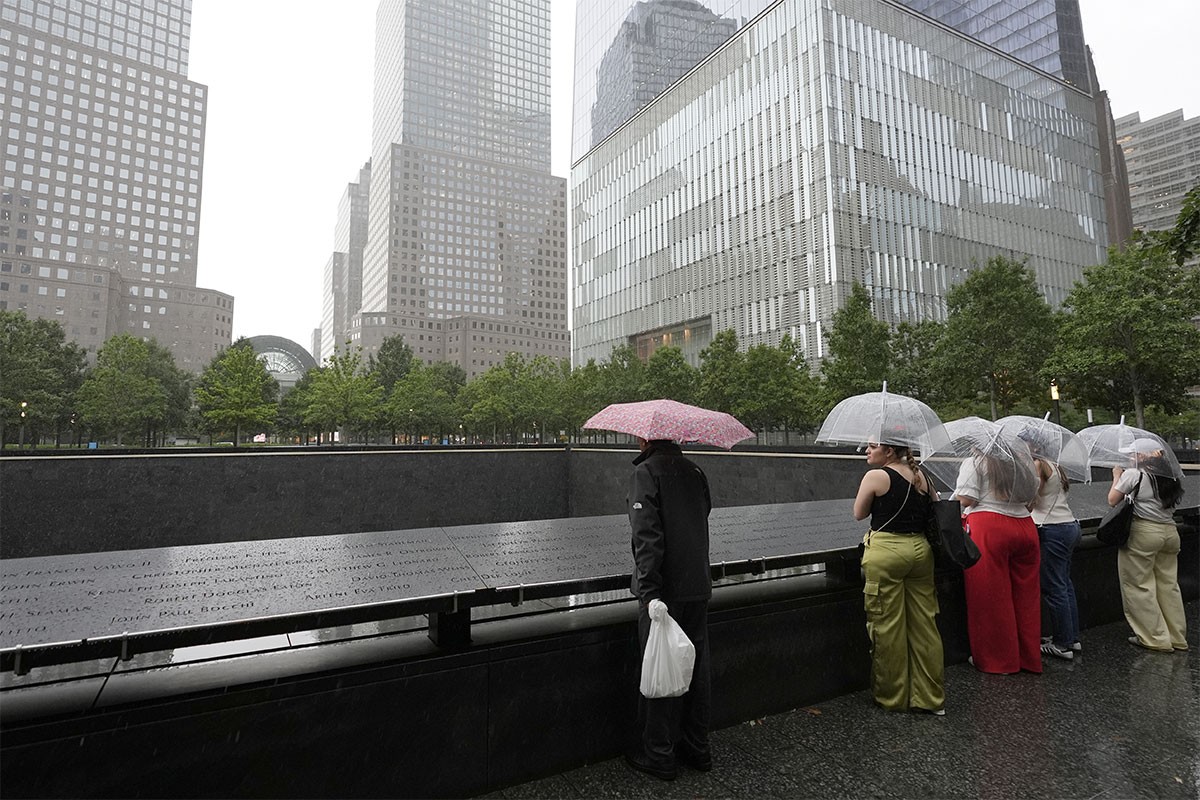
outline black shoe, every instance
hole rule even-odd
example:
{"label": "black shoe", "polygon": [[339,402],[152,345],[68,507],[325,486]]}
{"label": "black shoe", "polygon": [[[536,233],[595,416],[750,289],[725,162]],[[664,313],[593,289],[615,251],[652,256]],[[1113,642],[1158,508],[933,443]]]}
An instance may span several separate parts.
{"label": "black shoe", "polygon": [[713,766],[711,751],[706,749],[702,751],[696,750],[680,743],[675,746],[675,754],[678,761],[690,768],[700,772],[708,772],[712,770]]}
{"label": "black shoe", "polygon": [[665,781],[674,780],[677,776],[677,766],[672,762],[661,762],[653,761],[641,751],[634,753],[627,753],[625,759],[628,765],[634,769],[648,774]]}

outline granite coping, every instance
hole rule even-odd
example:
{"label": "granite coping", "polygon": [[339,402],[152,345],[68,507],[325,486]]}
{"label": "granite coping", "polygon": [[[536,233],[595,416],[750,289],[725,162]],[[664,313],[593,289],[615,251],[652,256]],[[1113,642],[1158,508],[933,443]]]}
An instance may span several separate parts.
{"label": "granite coping", "polygon": [[[542,596],[559,596],[597,587],[618,588],[629,580],[631,559],[626,515],[605,516],[375,532],[18,559],[0,560],[0,649],[4,668],[12,668],[14,653],[142,638],[163,640],[180,631],[207,630],[212,641],[327,624],[332,619],[379,619],[462,609],[520,598],[524,587],[542,587]],[[823,563],[857,547],[867,523],[852,520],[847,499],[795,503],[716,508],[710,515],[710,559],[719,574],[759,571],[773,566]],[[1080,520],[1093,523],[1107,508],[1107,484],[1073,486],[1071,504]],[[1200,478],[1188,478],[1187,496],[1193,509],[1200,489]]]}

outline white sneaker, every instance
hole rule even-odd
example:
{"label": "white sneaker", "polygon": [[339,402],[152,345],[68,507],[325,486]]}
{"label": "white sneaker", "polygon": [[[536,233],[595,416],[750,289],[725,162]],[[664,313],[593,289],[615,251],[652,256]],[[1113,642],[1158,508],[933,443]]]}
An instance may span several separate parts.
{"label": "white sneaker", "polygon": [[1041,653],[1069,661],[1073,660],[1074,652],[1070,649],[1061,648],[1052,642],[1044,642],[1041,646]]}

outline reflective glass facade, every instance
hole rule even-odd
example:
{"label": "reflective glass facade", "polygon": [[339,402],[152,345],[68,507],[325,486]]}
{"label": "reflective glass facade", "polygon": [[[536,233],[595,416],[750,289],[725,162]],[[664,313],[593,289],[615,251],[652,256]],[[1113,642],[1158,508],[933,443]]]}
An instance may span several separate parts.
{"label": "reflective glass facade", "polygon": [[1085,266],[1103,261],[1107,235],[1092,97],[893,3],[870,0],[783,0],[743,27],[725,45],[578,162],[572,172],[575,291],[573,360],[606,359],[614,345],[672,341],[694,356],[713,333],[732,327],[743,346],[776,342],[789,333],[812,359],[822,356],[822,331],[857,280],[870,289],[877,314],[889,322],[944,317],[944,293],[973,267],[996,255],[1028,259],[1049,302],[1060,303]]}
{"label": "reflective glass facade", "polygon": [[905,5],[942,23],[1086,90],[1091,91],[1087,67],[1087,59],[1078,0],[898,0]]}
{"label": "reflective glass facade", "polygon": [[[730,36],[779,0],[615,0],[605,3],[580,0],[577,11],[572,161],[577,160],[723,44]],[[1078,0],[896,0],[924,15],[1089,91],[1087,60]]]}

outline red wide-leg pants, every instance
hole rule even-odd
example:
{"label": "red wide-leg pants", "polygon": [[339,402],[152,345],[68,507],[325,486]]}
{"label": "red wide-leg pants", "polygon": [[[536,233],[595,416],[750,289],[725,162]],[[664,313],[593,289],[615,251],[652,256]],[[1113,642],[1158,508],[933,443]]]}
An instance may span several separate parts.
{"label": "red wide-leg pants", "polygon": [[1016,518],[993,512],[979,511],[967,516],[970,535],[981,551],[981,560],[964,572],[968,635],[975,667],[984,672],[1007,674],[1023,670],[1036,673],[1042,673],[1040,646],[1041,625],[1039,572],[1040,564],[1040,548],[1036,527],[1031,518]]}

